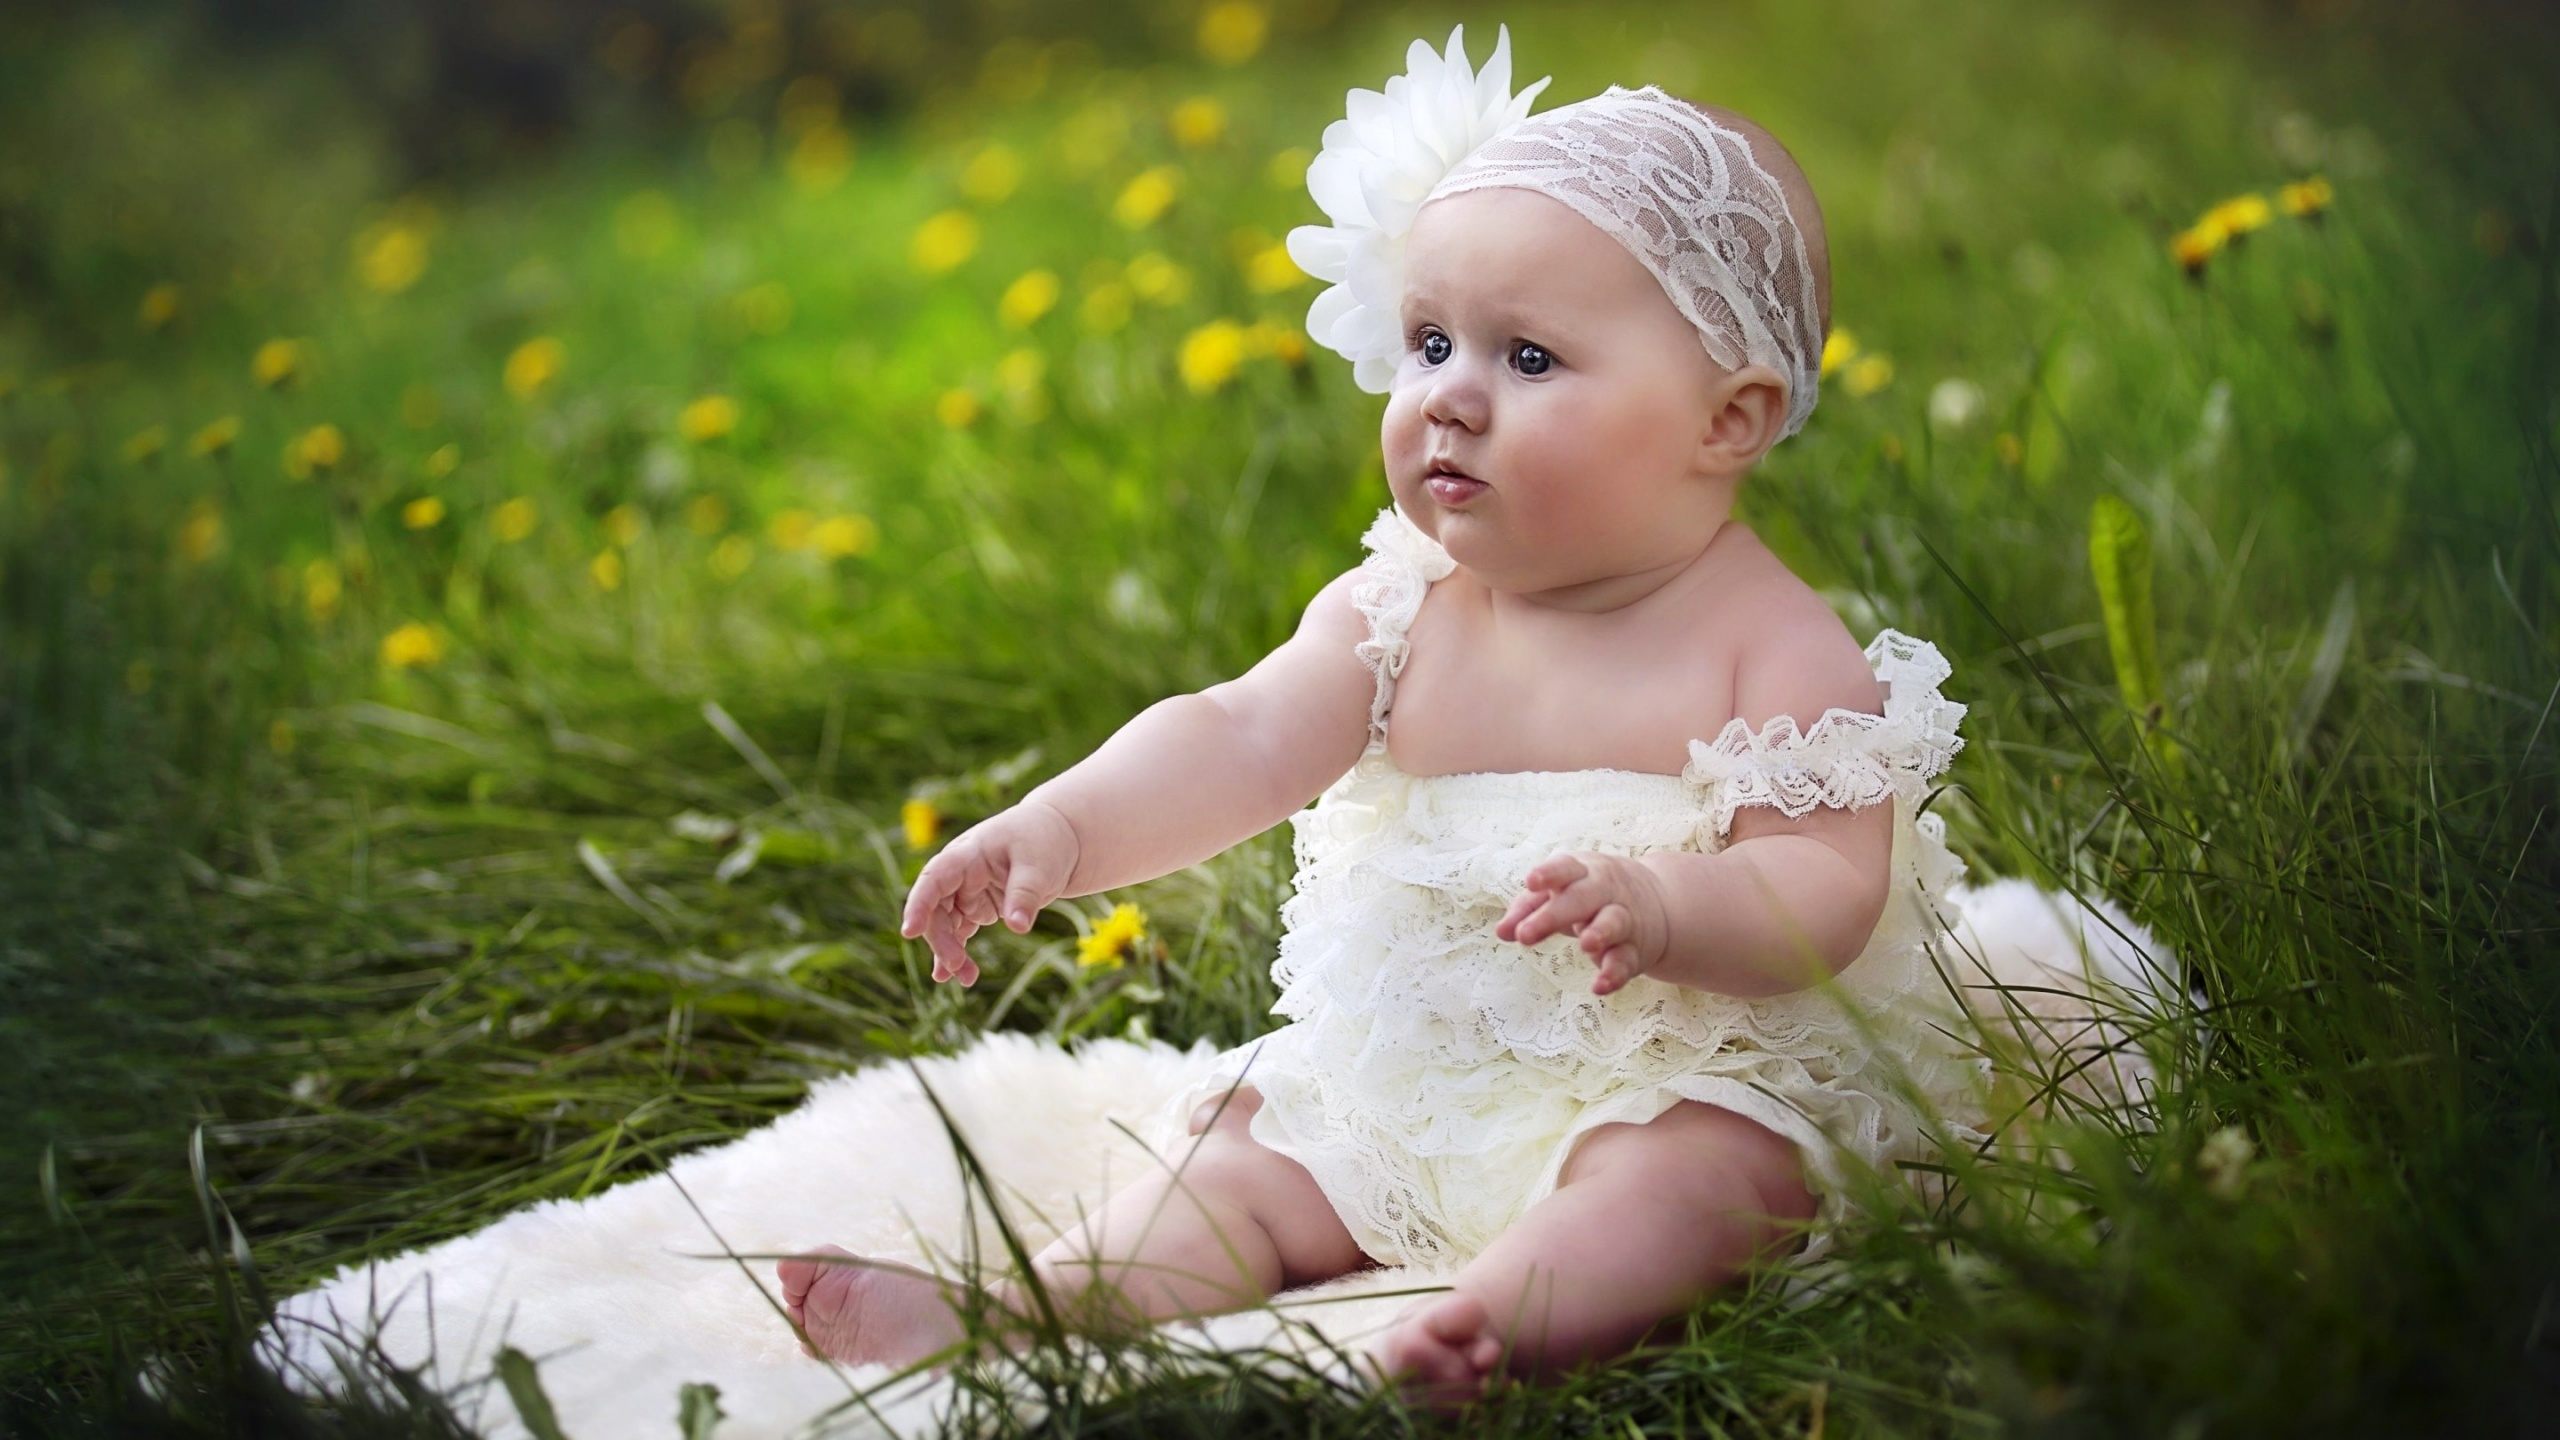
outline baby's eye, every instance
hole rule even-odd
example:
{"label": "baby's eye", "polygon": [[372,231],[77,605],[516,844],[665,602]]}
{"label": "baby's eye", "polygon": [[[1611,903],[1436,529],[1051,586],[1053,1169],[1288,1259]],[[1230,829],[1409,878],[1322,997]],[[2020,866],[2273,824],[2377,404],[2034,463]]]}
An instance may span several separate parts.
{"label": "baby's eye", "polygon": [[1428,331],[1423,334],[1421,341],[1424,363],[1437,366],[1448,358],[1450,343],[1446,336],[1436,331]]}
{"label": "baby's eye", "polygon": [[1522,341],[1515,352],[1516,362],[1522,374],[1532,376],[1545,373],[1552,361],[1552,356],[1536,343]]}

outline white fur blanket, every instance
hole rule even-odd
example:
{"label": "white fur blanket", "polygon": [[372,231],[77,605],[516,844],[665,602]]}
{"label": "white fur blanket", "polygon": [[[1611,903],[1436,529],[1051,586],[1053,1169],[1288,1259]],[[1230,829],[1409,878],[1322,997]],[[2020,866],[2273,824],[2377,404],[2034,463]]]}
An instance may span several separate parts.
{"label": "white fur blanket", "polygon": [[[878,1064],[815,1085],[801,1107],[738,1141],[679,1157],[663,1172],[582,1201],[545,1201],[429,1249],[353,1268],[281,1305],[261,1344],[269,1364],[306,1392],[350,1384],[336,1352],[364,1343],[454,1398],[462,1414],[493,1437],[528,1433],[491,1368],[502,1346],[530,1355],[564,1430],[573,1437],[676,1433],[680,1388],[691,1382],[717,1386],[723,1440],[792,1433],[930,1433],[956,1396],[948,1378],[915,1377],[883,1390],[885,1367],[840,1367],[805,1357],[781,1313],[771,1259],[734,1260],[827,1244],[950,1270],[972,1251],[992,1270],[1006,1257],[983,1195],[970,1194],[927,1085],[991,1178],[1017,1236],[1033,1252],[1129,1182],[1179,1156],[1186,1137],[1153,1131],[1155,1111],[1208,1064],[1215,1050],[1101,1039],[1071,1053],[1037,1037],[991,1033],[960,1055]],[[2142,929],[2101,901],[2103,920],[2020,881],[1958,891],[1964,946],[1999,981],[2079,991],[2093,978],[2157,997],[2175,970]],[[1259,1351],[1348,1380],[1339,1358],[1359,1349],[1440,1276],[1387,1267],[1288,1293],[1281,1306],[1166,1330],[1202,1350]],[[2136,1051],[2121,1089],[2137,1096],[2150,1078]],[[2033,993],[2020,997],[2048,1016],[2075,1009]]]}

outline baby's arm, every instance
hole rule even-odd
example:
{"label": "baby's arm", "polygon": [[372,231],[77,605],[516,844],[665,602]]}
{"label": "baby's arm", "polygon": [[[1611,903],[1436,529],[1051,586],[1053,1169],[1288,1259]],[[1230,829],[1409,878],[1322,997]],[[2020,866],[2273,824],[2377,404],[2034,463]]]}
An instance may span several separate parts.
{"label": "baby's arm", "polygon": [[[1854,961],[1881,920],[1889,889],[1894,807],[1889,801],[1851,810],[1821,805],[1793,820],[1769,806],[1745,806],[1734,813],[1725,848],[1714,855],[1676,851],[1654,852],[1637,861],[1659,878],[1668,948],[1662,962],[1645,972],[1653,978],[1724,994],[1755,998],[1806,988]],[[1881,689],[1863,653],[1826,605],[1762,630],[1740,660],[1735,685],[1735,710],[1754,731],[1783,713],[1808,730],[1829,707],[1877,714]]]}
{"label": "baby's arm", "polygon": [[1355,652],[1367,629],[1349,594],[1361,572],[1353,570],[1328,583],[1308,604],[1294,636],[1236,679],[1161,700],[1132,719],[1087,758],[1028,793],[1022,804],[1047,804],[1063,815],[1079,840],[1080,856],[1059,898],[1071,898],[1146,881],[1198,863],[1280,823],[1352,768],[1366,744],[1375,677]]}

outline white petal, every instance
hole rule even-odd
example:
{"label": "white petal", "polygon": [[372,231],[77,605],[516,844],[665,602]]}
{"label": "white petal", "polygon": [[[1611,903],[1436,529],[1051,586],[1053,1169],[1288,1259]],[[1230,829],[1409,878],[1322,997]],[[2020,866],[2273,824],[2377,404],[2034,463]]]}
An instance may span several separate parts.
{"label": "white petal", "polygon": [[1309,308],[1306,324],[1310,335],[1319,342],[1340,353],[1348,353],[1339,338],[1341,322],[1355,308],[1357,303],[1346,286],[1336,284],[1319,294]]}
{"label": "white petal", "polygon": [[1353,226],[1372,226],[1371,212],[1362,194],[1362,176],[1350,151],[1327,150],[1310,163],[1307,180],[1310,192],[1320,208],[1339,225]]}
{"label": "white petal", "polygon": [[1507,24],[1499,27],[1496,47],[1482,69],[1478,72],[1474,89],[1474,108],[1479,115],[1497,109],[1508,96],[1511,72]]}
{"label": "white petal", "polygon": [[1347,273],[1352,241],[1349,236],[1331,227],[1303,225],[1291,229],[1285,240],[1286,249],[1293,262],[1308,275],[1328,281],[1341,281]]}
{"label": "white petal", "polygon": [[1346,282],[1354,296],[1364,305],[1391,309],[1400,305],[1400,265],[1376,246],[1361,246],[1350,254]]}
{"label": "white petal", "polygon": [[1397,367],[1396,363],[1384,357],[1371,355],[1358,358],[1354,363],[1354,380],[1358,388],[1367,393],[1384,394],[1389,392]]}
{"label": "white petal", "polygon": [[1386,97],[1381,93],[1364,89],[1352,89],[1347,96],[1347,118],[1355,128],[1366,128],[1372,119],[1383,114],[1387,108]]}

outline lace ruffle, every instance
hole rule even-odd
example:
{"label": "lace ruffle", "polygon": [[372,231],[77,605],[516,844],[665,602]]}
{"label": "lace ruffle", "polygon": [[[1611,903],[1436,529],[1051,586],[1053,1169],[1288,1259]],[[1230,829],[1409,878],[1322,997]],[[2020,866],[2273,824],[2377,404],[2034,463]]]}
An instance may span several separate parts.
{"label": "lace ruffle", "polygon": [[1394,681],[1402,672],[1411,648],[1404,634],[1421,606],[1429,585],[1454,570],[1454,559],[1392,506],[1382,510],[1361,540],[1369,552],[1352,592],[1353,603],[1368,620],[1369,636],[1355,646],[1355,651],[1377,677],[1371,712],[1369,754],[1382,753]]}
{"label": "lace ruffle", "polygon": [[1712,791],[1712,828],[1720,836],[1729,830],[1734,811],[1749,805],[1769,806],[1794,819],[1821,805],[1857,809],[1900,795],[1916,803],[1926,798],[1928,782],[1946,769],[1965,742],[1956,730],[1968,706],[1945,698],[1939,689],[1952,670],[1935,645],[1886,628],[1866,648],[1865,655],[1877,678],[1890,687],[1881,715],[1831,707],[1807,730],[1799,731],[1794,716],[1780,715],[1754,732],[1741,717],[1733,717],[1713,740],[1692,739],[1683,777]]}

